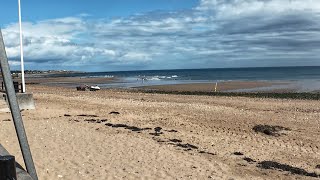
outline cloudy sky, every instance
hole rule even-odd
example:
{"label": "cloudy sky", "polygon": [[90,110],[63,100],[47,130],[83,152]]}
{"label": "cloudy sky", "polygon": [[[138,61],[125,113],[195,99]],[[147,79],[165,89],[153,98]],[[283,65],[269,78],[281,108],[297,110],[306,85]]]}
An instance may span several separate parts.
{"label": "cloudy sky", "polygon": [[[22,0],[22,5],[26,69],[65,69],[70,70],[93,71],[133,70],[152,69],[208,68],[237,67],[286,66],[295,66],[320,65],[320,0],[314,0],[116,0],[97,0],[93,1],[85,0]],[[13,69],[19,69],[19,36],[17,20],[17,2],[10,0],[2,0],[0,10],[0,24],[4,37],[8,56]]]}

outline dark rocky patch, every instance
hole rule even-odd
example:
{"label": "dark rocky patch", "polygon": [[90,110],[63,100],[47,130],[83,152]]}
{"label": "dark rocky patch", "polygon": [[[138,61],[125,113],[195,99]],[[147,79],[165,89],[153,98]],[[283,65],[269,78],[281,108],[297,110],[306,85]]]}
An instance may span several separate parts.
{"label": "dark rocky patch", "polygon": [[108,120],[106,119],[102,119],[101,122],[106,122]]}
{"label": "dark rocky patch", "polygon": [[116,115],[120,114],[120,113],[116,111],[112,111],[108,114],[116,114]]}
{"label": "dark rocky patch", "polygon": [[280,131],[286,130],[288,131],[291,129],[280,126],[263,125],[257,125],[253,127],[253,129],[256,133],[257,132],[263,133],[270,136],[280,136]]}
{"label": "dark rocky patch", "polygon": [[256,162],[256,161],[248,157],[244,157],[243,160],[248,161],[246,162],[251,163]]}
{"label": "dark rocky patch", "polygon": [[96,115],[91,115],[81,114],[76,116],[83,117],[100,117]]}
{"label": "dark rocky patch", "polygon": [[232,154],[239,156],[245,155],[243,153],[239,152],[235,152]]}
{"label": "dark rocky patch", "polygon": [[188,143],[186,144],[177,143],[179,144],[176,144],[176,146],[188,149],[190,148],[193,149],[198,149],[198,147],[194,145]]}
{"label": "dark rocky patch", "polygon": [[293,174],[301,175],[305,176],[314,177],[320,177],[320,175],[317,174],[313,172],[314,173],[310,173],[303,169],[291,166],[286,164],[282,164],[277,162],[271,161],[263,161],[257,164],[259,168],[268,169],[279,170],[289,172]]}
{"label": "dark rocky patch", "polygon": [[320,169],[320,163],[318,166],[317,164],[315,168],[317,169]]}
{"label": "dark rocky patch", "polygon": [[65,117],[70,117],[72,115],[68,114],[64,114]]}
{"label": "dark rocky patch", "polygon": [[182,140],[176,139],[170,139],[168,140],[175,143],[179,143],[183,141]]}

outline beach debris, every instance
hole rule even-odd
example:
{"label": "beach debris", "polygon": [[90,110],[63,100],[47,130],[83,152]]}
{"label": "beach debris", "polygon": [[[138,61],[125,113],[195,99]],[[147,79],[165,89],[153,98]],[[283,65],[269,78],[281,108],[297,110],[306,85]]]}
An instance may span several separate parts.
{"label": "beach debris", "polygon": [[299,168],[291,166],[286,164],[282,164],[277,162],[271,161],[263,161],[259,163],[257,167],[264,169],[269,169],[285,171],[290,172],[290,173],[300,175],[312,177],[320,177],[320,175],[313,172],[314,173],[307,172],[306,170]]}
{"label": "beach debris", "polygon": [[235,152],[232,154],[239,156],[245,155],[243,153],[239,152]]}
{"label": "beach debris", "polygon": [[116,114],[116,115],[120,114],[120,113],[116,111],[112,111],[108,114]]}
{"label": "beach debris", "polygon": [[315,168],[317,169],[320,169],[320,163],[318,166],[317,164]]}
{"label": "beach debris", "polygon": [[169,141],[176,143],[181,143],[182,141],[183,140],[175,139],[169,139]]}
{"label": "beach debris", "polygon": [[280,132],[285,130],[288,131],[291,129],[280,126],[263,125],[257,125],[253,127],[253,129],[256,133],[257,132],[263,133],[270,136],[279,136],[281,135]]}
{"label": "beach debris", "polygon": [[11,121],[11,119],[3,119],[5,120],[1,120],[4,121]]}
{"label": "beach debris", "polygon": [[100,116],[94,115],[89,115],[85,114],[81,114],[76,116],[83,117],[98,117]]}
{"label": "beach debris", "polygon": [[65,117],[70,117],[72,115],[68,114],[64,114]]}
{"label": "beach debris", "polygon": [[248,157],[244,157],[243,160],[248,161],[246,162],[251,163],[256,162],[256,161]]}
{"label": "beach debris", "polygon": [[89,90],[89,86],[87,85],[81,85],[76,87],[77,91],[85,91]]}

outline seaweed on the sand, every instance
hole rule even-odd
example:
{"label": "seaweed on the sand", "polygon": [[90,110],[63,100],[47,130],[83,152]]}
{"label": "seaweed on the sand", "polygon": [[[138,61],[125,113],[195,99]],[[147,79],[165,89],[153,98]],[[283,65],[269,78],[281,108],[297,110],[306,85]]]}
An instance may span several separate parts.
{"label": "seaweed on the sand", "polygon": [[320,177],[320,175],[313,172],[314,173],[307,172],[306,170],[299,168],[291,166],[286,164],[282,164],[277,162],[271,161],[263,161],[257,164],[259,168],[267,169],[271,169],[284,171],[291,172],[289,173],[300,175],[314,177]]}
{"label": "seaweed on the sand", "polygon": [[113,124],[112,127],[115,128],[122,128],[120,127],[124,128],[128,127],[128,125],[122,124]]}
{"label": "seaweed on the sand", "polygon": [[199,151],[200,154],[206,154],[211,155],[215,155],[217,154],[209,152],[203,151]]}
{"label": "seaweed on the sand", "polygon": [[83,117],[98,117],[100,116],[94,115],[89,115],[85,114],[81,114],[76,116]]}
{"label": "seaweed on the sand", "polygon": [[250,163],[257,162],[251,158],[247,157],[245,157],[242,159]]}
{"label": "seaweed on the sand", "polygon": [[171,132],[175,133],[179,131],[175,130],[171,129],[173,130],[166,130],[167,132]]}
{"label": "seaweed on the sand", "polygon": [[188,149],[190,148],[193,149],[198,149],[198,147],[194,145],[188,143],[184,144],[179,143],[177,144],[176,145],[176,146]]}
{"label": "seaweed on the sand", "polygon": [[[107,123],[104,125],[114,128],[122,128],[130,130],[134,132],[138,132],[146,130],[151,130],[151,128],[140,128],[135,126],[131,126],[124,124],[117,124]],[[102,120],[101,121],[102,123]]]}
{"label": "seaweed on the sand", "polygon": [[182,140],[176,139],[170,139],[168,140],[175,143],[180,142],[178,143],[182,142]]}
{"label": "seaweed on the sand", "polygon": [[87,120],[83,120],[89,123],[93,123],[98,121],[95,119],[85,119]]}
{"label": "seaweed on the sand", "polygon": [[233,154],[238,156],[245,155],[243,153],[239,152],[235,152]]}
{"label": "seaweed on the sand", "polygon": [[253,127],[253,129],[256,133],[257,132],[263,133],[270,136],[278,136],[280,135],[280,131],[286,130],[288,131],[291,129],[280,126],[263,125],[257,125]]}
{"label": "seaweed on the sand", "polygon": [[207,92],[193,91],[195,92],[187,91],[171,91],[157,90],[139,89],[132,92],[156,93],[159,94],[171,94],[188,95],[192,95],[213,96],[223,96],[232,97],[237,96],[241,97],[260,98],[265,98],[286,99],[299,99],[316,100],[320,100],[320,93],[316,93],[304,92],[300,93],[290,92],[280,92],[282,93],[275,92]]}

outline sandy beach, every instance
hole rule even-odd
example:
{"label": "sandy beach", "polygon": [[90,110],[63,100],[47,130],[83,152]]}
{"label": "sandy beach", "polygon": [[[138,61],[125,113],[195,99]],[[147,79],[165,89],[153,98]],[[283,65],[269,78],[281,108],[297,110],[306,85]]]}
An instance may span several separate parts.
{"label": "sandy beach", "polygon": [[[37,109],[22,111],[24,123],[35,162],[40,179],[176,179],[314,179],[319,178],[320,152],[320,102],[312,100],[272,99],[236,97],[225,97],[155,94],[109,89],[94,92],[86,91],[77,91],[73,88],[59,87],[51,87],[33,84],[27,86],[27,91],[33,93]],[[0,142],[11,154],[15,155],[18,162],[23,163],[10,113],[0,113]]]}

